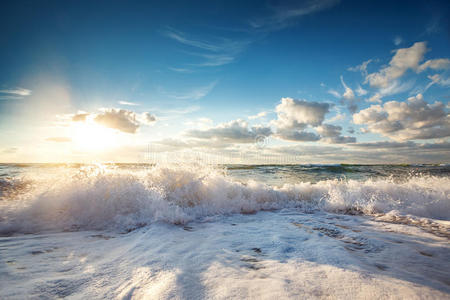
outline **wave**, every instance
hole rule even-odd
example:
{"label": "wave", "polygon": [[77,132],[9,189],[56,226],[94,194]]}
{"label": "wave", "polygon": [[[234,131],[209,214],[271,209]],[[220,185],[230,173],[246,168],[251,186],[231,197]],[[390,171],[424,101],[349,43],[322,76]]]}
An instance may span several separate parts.
{"label": "wave", "polygon": [[34,185],[39,187],[20,200],[20,205],[13,199],[2,199],[0,211],[0,233],[4,235],[15,233],[30,233],[47,230],[113,230],[126,231],[158,221],[181,224],[196,220],[238,213],[248,214],[264,210],[277,210],[287,208],[293,208],[303,211],[321,210],[338,213],[352,213],[373,215],[380,214],[410,215],[420,217],[443,220],[450,220],[450,179],[446,177],[420,176],[411,177],[399,182],[392,179],[382,179],[361,181],[351,180],[326,180],[315,183],[286,184],[281,187],[274,187],[255,181],[243,183],[237,182],[227,175],[224,169],[201,166],[152,166],[147,169],[133,172],[116,168],[103,168],[99,167],[81,168],[74,174],[59,175],[53,180],[46,178],[44,182]]}

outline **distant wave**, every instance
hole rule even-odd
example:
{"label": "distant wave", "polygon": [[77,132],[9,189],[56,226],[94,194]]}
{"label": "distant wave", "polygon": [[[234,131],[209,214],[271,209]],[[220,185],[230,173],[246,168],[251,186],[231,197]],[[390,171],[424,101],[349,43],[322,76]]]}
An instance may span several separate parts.
{"label": "distant wave", "polygon": [[[39,184],[35,184],[38,188],[26,194],[20,201],[20,205],[13,198],[0,200],[0,233],[4,235],[14,233],[29,233],[47,230],[98,230],[102,229],[126,231],[158,221],[180,224],[216,216],[239,213],[253,213],[263,210],[276,210],[286,208],[294,208],[304,211],[324,210],[329,212],[363,214],[373,215],[384,214],[403,216],[409,215],[434,219],[450,220],[450,177],[414,176],[399,182],[389,179],[382,179],[361,181],[351,180],[327,180],[316,183],[287,184],[279,188],[252,181],[245,184],[234,181],[221,169],[195,166],[154,166],[147,169],[134,172],[119,169],[82,168],[74,174],[63,176],[59,175],[54,179],[47,178]],[[1,182],[10,190],[14,185],[20,186],[20,182]]]}

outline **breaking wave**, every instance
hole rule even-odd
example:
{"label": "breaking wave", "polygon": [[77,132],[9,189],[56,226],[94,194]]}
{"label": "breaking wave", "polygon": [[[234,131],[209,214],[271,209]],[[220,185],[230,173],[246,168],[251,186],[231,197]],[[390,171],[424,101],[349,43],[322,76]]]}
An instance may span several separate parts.
{"label": "breaking wave", "polygon": [[[242,183],[235,181],[222,169],[201,166],[154,166],[148,169],[133,172],[117,169],[109,169],[100,167],[79,169],[74,173],[64,175],[67,171],[61,173],[53,179],[46,178],[33,184],[36,188],[21,196],[20,201],[13,197],[0,199],[0,233],[4,235],[15,233],[31,233],[46,230],[113,230],[126,231],[158,221],[181,224],[196,220],[207,220],[218,216],[239,213],[247,214],[265,210],[274,210],[290,208],[306,211],[322,210],[339,213],[356,213],[372,215],[378,214],[421,217],[433,219],[450,220],[450,177],[418,176],[410,177],[400,182],[388,178],[362,181],[352,180],[327,180],[311,183],[286,184],[280,188],[253,181]],[[23,186],[19,181],[5,182],[0,186],[8,188],[8,195],[12,194],[11,189],[14,185]]]}

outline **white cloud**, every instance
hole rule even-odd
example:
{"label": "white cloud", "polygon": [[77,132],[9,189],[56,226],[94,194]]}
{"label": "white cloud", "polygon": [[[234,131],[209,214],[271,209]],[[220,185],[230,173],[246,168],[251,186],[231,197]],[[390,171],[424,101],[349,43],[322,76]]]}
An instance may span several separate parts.
{"label": "white cloud", "polygon": [[356,90],[356,92],[359,96],[363,96],[367,94],[368,93],[367,90],[363,89],[359,84]]}
{"label": "white cloud", "polygon": [[374,60],[370,59],[366,61],[365,61],[359,65],[355,66],[356,67],[351,67],[346,70],[356,72],[361,72],[361,73],[365,78],[368,75],[367,68],[369,64],[370,63]]}
{"label": "white cloud", "polygon": [[330,122],[340,121],[345,119],[346,118],[346,114],[344,113],[342,113],[338,112],[335,116],[327,120]]}
{"label": "white cloud", "polygon": [[370,83],[371,86],[386,88],[394,80],[404,75],[408,69],[418,70],[419,64],[423,59],[424,56],[427,51],[426,42],[417,42],[409,48],[403,48],[395,50],[395,54],[389,63],[389,66],[383,68],[379,71],[374,73],[368,74],[366,77],[366,81]]}
{"label": "white cloud", "polygon": [[133,106],[139,106],[140,104],[134,102],[122,101],[118,101],[118,103],[122,105]]}
{"label": "white cloud", "polygon": [[421,72],[429,68],[429,69],[438,70],[443,70],[450,69],[450,59],[444,59],[440,58],[442,59],[434,59],[428,60],[422,64],[418,67],[418,72]]}
{"label": "white cloud", "polygon": [[430,83],[435,84],[436,84],[447,87],[448,86],[450,86],[450,78],[443,78],[442,75],[436,74],[427,77],[433,82]]}
{"label": "white cloud", "polygon": [[337,98],[341,98],[341,94],[335,90],[331,89],[327,91],[327,92]]}
{"label": "white cloud", "polygon": [[298,100],[290,98],[282,98],[281,103],[277,105],[275,110],[277,113],[277,119],[274,123],[279,129],[303,129],[309,125],[314,126],[319,126],[323,121],[331,106],[329,103],[324,103],[302,100]]}
{"label": "white cloud", "polygon": [[437,102],[430,104],[424,101],[422,95],[419,94],[415,97],[409,98],[407,102],[400,102],[394,101],[386,102],[383,106],[379,105],[373,105],[366,109],[362,110],[358,113],[353,115],[353,120],[355,124],[367,125],[367,130],[371,132],[378,133],[396,140],[430,139],[439,138],[450,136],[450,119],[446,110],[445,105],[441,102]]}
{"label": "white cloud", "polygon": [[349,87],[348,87],[344,81],[342,74],[340,77],[341,81],[342,84],[345,90],[345,91],[342,96],[346,99],[349,100],[353,100],[355,97],[353,90]]}
{"label": "white cloud", "polygon": [[255,115],[249,116],[248,115],[248,119],[252,120],[262,118],[266,116],[267,116],[267,112],[265,111],[263,111]]}
{"label": "white cloud", "polygon": [[314,133],[305,131],[308,126],[315,127],[320,126],[324,120],[325,116],[329,111],[331,105],[327,103],[311,102],[304,100],[297,100],[290,98],[282,98],[281,103],[276,106],[277,118],[273,123],[277,128],[277,137],[282,139],[294,141],[316,141],[320,139],[320,137]]}
{"label": "white cloud", "polygon": [[375,94],[368,99],[367,98],[367,102],[376,103],[382,103],[381,94],[379,93],[377,93]]}
{"label": "white cloud", "polygon": [[6,89],[0,90],[0,93],[13,95],[20,96],[27,96],[31,95],[32,91],[28,89],[20,88],[16,88],[14,89]]}
{"label": "white cloud", "polygon": [[22,99],[27,96],[30,96],[32,93],[32,91],[28,89],[20,88],[16,88],[12,89],[4,89],[0,90],[0,100],[18,100]]}

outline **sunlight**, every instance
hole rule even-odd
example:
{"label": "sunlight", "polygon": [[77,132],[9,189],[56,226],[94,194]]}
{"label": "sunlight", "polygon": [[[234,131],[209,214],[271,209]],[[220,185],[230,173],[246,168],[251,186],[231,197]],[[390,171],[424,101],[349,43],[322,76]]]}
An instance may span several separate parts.
{"label": "sunlight", "polygon": [[85,151],[94,151],[105,150],[117,146],[119,137],[118,133],[114,129],[107,128],[92,122],[85,122],[81,123],[73,124],[72,139],[78,148]]}

